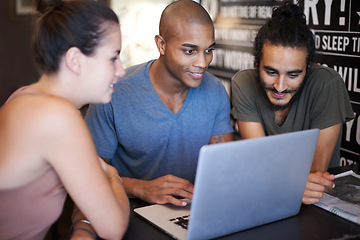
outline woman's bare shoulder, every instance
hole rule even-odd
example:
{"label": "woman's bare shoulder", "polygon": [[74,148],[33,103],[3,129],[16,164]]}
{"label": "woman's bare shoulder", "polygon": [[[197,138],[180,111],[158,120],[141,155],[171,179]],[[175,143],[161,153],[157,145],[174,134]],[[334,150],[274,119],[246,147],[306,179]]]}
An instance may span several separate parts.
{"label": "woman's bare shoulder", "polygon": [[16,124],[20,122],[29,126],[30,127],[38,126],[45,127],[49,124],[53,127],[60,127],[61,123],[67,125],[76,120],[77,121],[82,118],[80,111],[69,101],[63,98],[58,97],[49,95],[41,95],[25,94],[16,97],[9,102],[4,105],[0,111],[0,118],[6,119],[9,123]]}
{"label": "woman's bare shoulder", "polygon": [[[55,146],[61,146],[61,143],[72,137],[70,133],[74,132],[74,128],[79,126],[83,121],[81,115],[74,105],[67,100],[52,96],[25,94],[14,98],[3,106],[0,110],[0,142],[5,143],[0,146],[1,158],[0,165],[3,169],[7,169],[13,173],[20,174],[23,176],[21,181],[15,181],[10,175],[6,179],[11,182],[15,182],[10,186],[19,186],[32,180],[43,174],[49,167],[49,161],[51,157],[48,153],[48,149],[55,149]],[[4,181],[5,176],[3,173]]]}

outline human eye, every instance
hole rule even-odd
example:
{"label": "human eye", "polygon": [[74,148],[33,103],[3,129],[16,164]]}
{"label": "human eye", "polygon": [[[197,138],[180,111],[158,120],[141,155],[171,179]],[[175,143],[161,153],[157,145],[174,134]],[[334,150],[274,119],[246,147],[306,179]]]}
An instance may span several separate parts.
{"label": "human eye", "polygon": [[300,75],[299,74],[295,74],[293,73],[288,75],[290,76],[288,77],[292,78],[296,78]]}
{"label": "human eye", "polygon": [[184,52],[188,55],[193,55],[195,52],[195,50],[191,49],[185,49]]}
{"label": "human eye", "polygon": [[205,53],[209,53],[208,54],[212,53],[215,49],[213,48],[209,48],[205,50]]}
{"label": "human eye", "polygon": [[112,62],[114,62],[119,59],[119,55],[116,56],[112,58],[111,59]]}
{"label": "human eye", "polygon": [[277,70],[274,68],[268,66],[264,66],[261,68],[264,73],[269,76],[274,76],[278,74],[279,73],[278,70]]}
{"label": "human eye", "polygon": [[277,73],[277,72],[273,70],[268,69],[264,71],[268,74],[267,75],[271,76],[275,76]]}
{"label": "human eye", "polygon": [[289,72],[288,74],[289,78],[294,79],[298,78],[301,74],[303,72],[301,71],[292,71],[294,72]]}

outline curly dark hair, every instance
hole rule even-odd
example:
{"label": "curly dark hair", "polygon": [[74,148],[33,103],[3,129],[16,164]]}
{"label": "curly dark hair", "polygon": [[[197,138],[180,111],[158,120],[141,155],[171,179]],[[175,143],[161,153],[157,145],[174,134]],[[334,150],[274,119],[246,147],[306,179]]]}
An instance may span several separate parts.
{"label": "curly dark hair", "polygon": [[307,50],[307,66],[313,61],[315,53],[315,43],[313,34],[306,24],[306,18],[299,6],[288,1],[286,1],[283,5],[279,7],[273,12],[272,17],[267,23],[260,28],[255,39],[254,50],[255,66],[259,67],[261,57],[264,44],[269,43],[273,45],[281,45],[286,47],[299,48],[305,47]]}

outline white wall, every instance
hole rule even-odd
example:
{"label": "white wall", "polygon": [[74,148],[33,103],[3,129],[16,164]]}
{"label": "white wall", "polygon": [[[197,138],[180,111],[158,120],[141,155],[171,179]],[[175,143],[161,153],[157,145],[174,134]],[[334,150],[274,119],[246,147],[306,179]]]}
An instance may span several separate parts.
{"label": "white wall", "polygon": [[[110,0],[110,6],[118,16],[120,20],[122,35],[122,51],[120,56],[124,67],[127,67],[154,59],[158,58],[159,54],[155,44],[154,38],[159,32],[158,27],[161,14],[165,7],[175,0]],[[199,2],[199,0],[195,0],[194,1]]]}
{"label": "white wall", "polygon": [[172,0],[111,0],[110,5],[118,16],[120,20],[122,35],[122,51],[120,56],[124,67],[127,67],[153,59],[158,58],[159,55],[154,40],[154,36],[158,34],[158,29],[160,17],[163,10]]}

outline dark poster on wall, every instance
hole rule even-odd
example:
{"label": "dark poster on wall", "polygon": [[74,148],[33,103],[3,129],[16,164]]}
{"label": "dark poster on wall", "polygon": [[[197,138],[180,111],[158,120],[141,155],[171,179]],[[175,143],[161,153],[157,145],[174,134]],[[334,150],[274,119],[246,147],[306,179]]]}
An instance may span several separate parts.
{"label": "dark poster on wall", "polygon": [[214,51],[214,57],[210,67],[211,72],[224,79],[229,79],[239,70],[253,67],[252,45],[255,36],[258,30],[271,16],[274,7],[279,5],[279,1],[231,0],[202,0],[201,3],[209,12],[214,22],[215,28],[216,51]]}
{"label": "dark poster on wall", "polygon": [[341,154],[340,165],[347,165],[356,161],[360,161],[359,155],[360,151],[360,126],[359,122],[360,104],[360,80],[359,76],[360,60],[360,0],[329,0],[315,1],[303,0],[304,12],[307,18],[307,22],[310,28],[314,30],[317,55],[317,61],[321,64],[326,65],[336,70],[342,77],[347,88],[354,112],[355,118],[353,121],[347,123],[343,130]]}
{"label": "dark poster on wall", "polygon": [[[348,90],[354,113],[355,119],[343,126],[340,165],[349,165],[356,161],[360,162],[360,120],[359,116],[360,110],[360,80],[359,76],[360,60],[360,0],[295,0],[304,10],[309,27],[313,30],[317,49],[316,61],[334,69],[341,75]],[[253,67],[253,42],[258,30],[271,16],[274,8],[282,4],[282,0],[271,0],[267,1],[255,0],[201,0],[201,4],[206,8],[214,21],[215,31],[216,50],[209,71],[223,80],[225,86],[229,91],[231,78],[237,71]]]}

